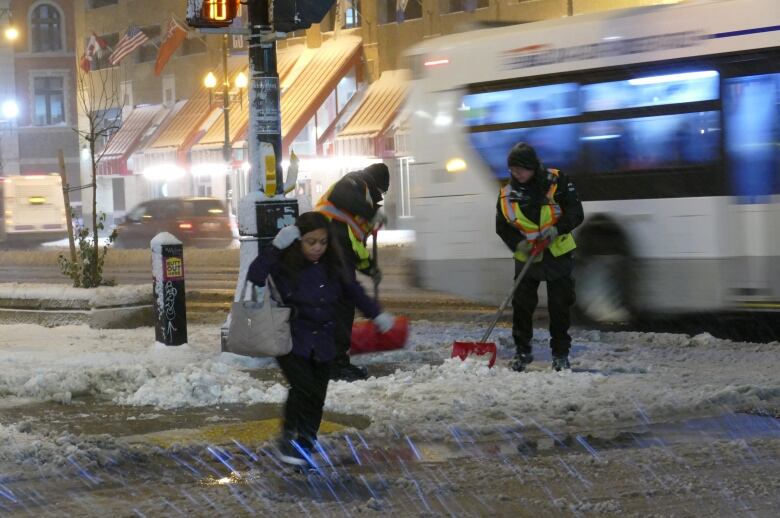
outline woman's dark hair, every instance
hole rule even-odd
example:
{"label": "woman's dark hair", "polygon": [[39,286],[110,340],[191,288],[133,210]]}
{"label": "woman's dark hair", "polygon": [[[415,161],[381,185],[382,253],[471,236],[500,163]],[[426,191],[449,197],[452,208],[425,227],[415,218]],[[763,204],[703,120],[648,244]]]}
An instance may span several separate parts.
{"label": "woman's dark hair", "polygon": [[[327,233],[328,245],[325,252],[319,261],[325,265],[330,279],[347,279],[343,258],[343,254],[337,242],[333,239],[330,222],[322,213],[312,211],[301,214],[295,222],[300,232],[301,238],[308,233],[320,229],[325,229]],[[281,257],[281,269],[287,277],[297,282],[298,275],[309,263],[303,254],[301,240],[296,240],[293,244],[284,250]]]}

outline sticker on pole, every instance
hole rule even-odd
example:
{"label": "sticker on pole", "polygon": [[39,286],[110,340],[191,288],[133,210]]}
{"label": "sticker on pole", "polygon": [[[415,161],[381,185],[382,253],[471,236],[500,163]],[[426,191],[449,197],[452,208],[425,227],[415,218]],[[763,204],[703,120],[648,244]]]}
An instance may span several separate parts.
{"label": "sticker on pole", "polygon": [[164,280],[179,280],[183,278],[183,263],[182,258],[178,257],[165,257],[165,266],[163,271],[164,273]]}

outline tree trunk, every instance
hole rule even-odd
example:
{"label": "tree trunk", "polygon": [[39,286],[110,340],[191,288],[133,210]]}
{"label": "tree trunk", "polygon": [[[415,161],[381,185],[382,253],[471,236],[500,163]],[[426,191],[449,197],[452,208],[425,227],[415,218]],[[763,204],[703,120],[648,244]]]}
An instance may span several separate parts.
{"label": "tree trunk", "polygon": [[97,168],[97,163],[95,159],[95,143],[93,138],[90,142],[90,148],[92,172],[92,218],[93,240],[93,245],[92,256],[90,266],[93,287],[98,287],[98,259],[99,255],[98,226],[98,218],[96,208],[97,204],[96,202],[97,186],[96,182]]}

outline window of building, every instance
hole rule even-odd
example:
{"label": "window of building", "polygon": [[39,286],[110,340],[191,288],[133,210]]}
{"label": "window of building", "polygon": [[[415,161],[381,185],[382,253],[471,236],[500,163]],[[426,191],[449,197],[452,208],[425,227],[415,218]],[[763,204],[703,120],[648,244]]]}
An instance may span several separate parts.
{"label": "window of building", "polygon": [[157,60],[156,59],[158,49],[153,42],[159,40],[161,29],[159,25],[152,26],[147,26],[142,28],[142,31],[146,34],[149,39],[146,43],[139,48],[137,54],[137,63],[143,63]]}
{"label": "window of building", "polygon": [[316,155],[316,124],[315,117],[312,117],[294,140],[290,147],[298,155],[304,156],[309,155]]}
{"label": "window of building", "polygon": [[49,4],[40,4],[32,12],[30,23],[32,50],[34,52],[50,52],[62,50],[61,16],[58,10],[53,6]]}
{"label": "window of building", "polygon": [[170,106],[175,103],[175,75],[167,75],[163,77],[162,83],[163,95],[163,105]]}
{"label": "window of building", "polygon": [[400,23],[406,20],[410,20],[422,18],[422,0],[380,0],[378,11],[379,24],[393,23],[396,22]]}
{"label": "window of building", "polygon": [[352,0],[349,2],[345,2],[344,7],[345,10],[344,15],[344,28],[353,28],[361,26],[361,21],[360,4],[359,0]]}
{"label": "window of building", "polygon": [[96,149],[100,150],[103,149],[113,135],[118,132],[122,125],[122,112],[121,108],[117,107],[94,112],[95,114],[95,133],[97,137],[96,144]]}
{"label": "window of building", "polygon": [[466,11],[464,12],[472,12],[477,9],[485,8],[489,7],[489,0],[440,0],[440,12],[443,14]]}
{"label": "window of building", "polygon": [[62,76],[57,77],[35,77],[33,80],[33,124],[37,126],[43,126],[61,124],[65,122],[64,89],[64,81]]}
{"label": "window of building", "polygon": [[[183,41],[181,49],[182,56],[205,53],[208,50],[204,40],[200,37],[194,36],[190,36]],[[243,37],[239,35],[240,36],[233,36],[231,49],[239,49],[236,46],[237,37],[243,47]],[[159,28],[158,33],[159,35]]]}
{"label": "window of building", "polygon": [[341,112],[356,92],[357,86],[356,69],[352,68],[338,83],[336,89],[338,107],[338,111]]}
{"label": "window of building", "polygon": [[395,16],[396,21],[400,23],[407,20],[419,19],[422,18],[422,0],[406,0],[401,2],[403,9],[397,9]]}
{"label": "window of building", "polygon": [[96,9],[98,8],[117,4],[119,0],[89,0],[88,3],[90,9]]}
{"label": "window of building", "polygon": [[119,97],[122,106],[127,108],[134,106],[134,102],[133,85],[132,81],[125,81],[120,83],[120,93]]}
{"label": "window of building", "polygon": [[316,135],[319,140],[328,129],[335,119],[337,115],[336,93],[334,89],[316,113]]}

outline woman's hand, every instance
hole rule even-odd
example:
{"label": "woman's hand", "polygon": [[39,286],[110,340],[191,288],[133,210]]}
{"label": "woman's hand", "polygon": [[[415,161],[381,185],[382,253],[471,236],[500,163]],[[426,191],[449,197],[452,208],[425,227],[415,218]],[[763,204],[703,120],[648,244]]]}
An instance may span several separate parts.
{"label": "woman's hand", "polygon": [[296,240],[300,239],[300,232],[297,226],[291,225],[282,228],[277,234],[271,244],[278,249],[282,250],[288,247]]}

